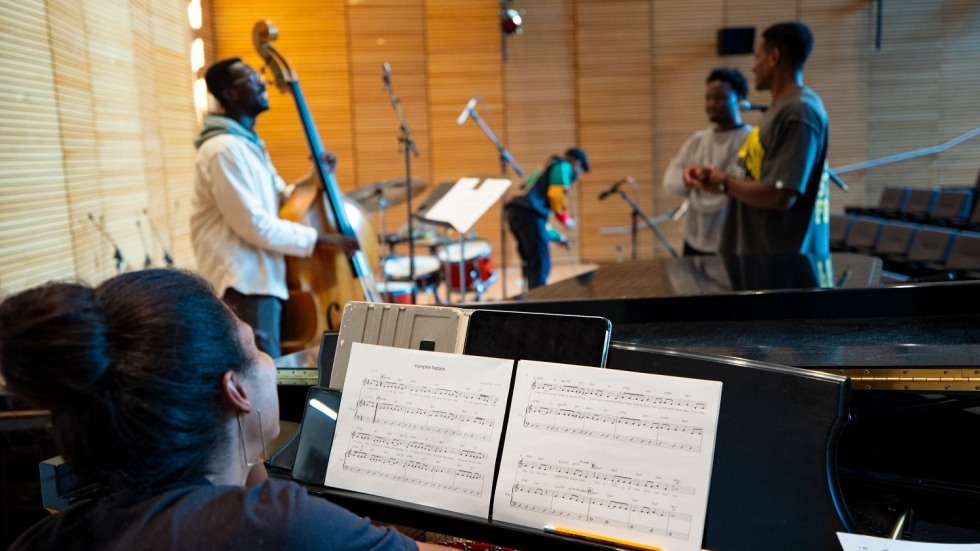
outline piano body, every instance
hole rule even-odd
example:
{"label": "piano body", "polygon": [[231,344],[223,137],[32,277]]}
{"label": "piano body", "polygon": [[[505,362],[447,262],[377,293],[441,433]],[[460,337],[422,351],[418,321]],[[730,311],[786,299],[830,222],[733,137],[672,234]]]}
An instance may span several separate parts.
{"label": "piano body", "polygon": [[[711,257],[649,260],[602,266],[593,273],[532,290],[524,302],[468,304],[462,307],[607,317],[612,323],[612,342],[606,368],[723,380],[723,398],[704,540],[704,548],[719,551],[762,549],[826,550],[838,548],[835,531],[847,531],[948,543],[980,543],[980,478],[970,436],[980,433],[977,414],[980,397],[980,282],[879,286],[880,260],[859,255],[835,254],[830,261],[816,262],[805,257]],[[555,536],[347,491],[310,487],[310,491],[377,520],[523,549],[555,546]],[[557,541],[567,549],[609,549],[586,542]]]}
{"label": "piano body", "polygon": [[[687,352],[725,356],[846,376],[850,384],[845,423],[839,432],[829,433],[824,448],[828,462],[828,488],[841,491],[836,505],[852,530],[886,537],[897,534],[913,540],[955,543],[980,543],[980,469],[973,443],[980,428],[980,281],[876,286],[876,260],[858,255],[832,255],[833,289],[806,285],[820,278],[806,275],[806,257],[666,259],[600,267],[596,272],[530,291],[527,302],[493,305],[501,309],[604,316],[612,320],[614,349],[610,353],[610,368],[619,362],[617,352],[628,346],[649,346]],[[671,281],[681,271],[691,278],[683,288]],[[758,400],[773,400],[771,390],[759,389]],[[782,453],[783,444],[771,441],[773,456]],[[724,464],[726,458],[716,452],[715,465]],[[759,423],[780,423],[780,419],[755,419]]]}

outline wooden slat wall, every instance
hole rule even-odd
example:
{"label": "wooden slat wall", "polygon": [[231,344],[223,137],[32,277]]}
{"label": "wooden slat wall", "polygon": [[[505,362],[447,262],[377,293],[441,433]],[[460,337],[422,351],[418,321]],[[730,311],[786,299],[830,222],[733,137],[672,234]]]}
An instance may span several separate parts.
{"label": "wooden slat wall", "polygon": [[[507,59],[503,73],[507,132],[501,138],[527,176],[553,154],[561,154],[567,147],[578,144],[578,135],[576,109],[576,3],[559,0],[537,0],[515,3],[514,8],[526,10],[523,19],[524,34],[507,38]],[[506,252],[495,246],[495,260],[507,253],[506,266],[516,268],[519,264],[515,239],[508,232]],[[553,256],[554,263],[577,260],[579,247],[574,245],[569,253],[555,248]],[[570,192],[570,210],[580,219],[580,188],[577,184]],[[513,172],[507,172],[515,183],[508,196],[516,194],[522,182]],[[581,242],[576,231],[568,232],[573,242]],[[508,293],[518,292],[515,287],[508,287]]]}
{"label": "wooden slat wall", "polygon": [[[3,261],[0,267],[0,291],[4,294],[51,279],[80,279],[95,283],[116,272],[112,246],[92,225],[88,215],[103,223],[131,268],[140,268],[147,253],[156,265],[162,265],[162,251],[151,233],[144,211],[155,219],[165,242],[173,241],[175,256],[185,267],[192,264],[185,237],[173,239],[169,229],[176,225],[167,207],[170,198],[188,194],[194,179],[187,159],[193,159],[192,137],[195,125],[191,99],[185,7],[183,0],[35,0],[15,2],[3,1],[0,8],[12,31],[25,33],[4,45],[0,69],[5,95],[2,139],[12,142],[3,147],[0,180],[3,195],[0,234]],[[143,240],[136,224],[142,224]]]}
{"label": "wooden slat wall", "polygon": [[[503,64],[497,0],[461,3],[445,0],[328,0],[312,9],[303,1],[212,0],[205,2],[209,58],[238,55],[259,66],[251,41],[252,26],[259,18],[271,18],[282,30],[277,46],[296,67],[325,144],[341,158],[337,176],[343,190],[404,175],[396,118],[381,84],[381,62],[390,62],[395,86],[421,154],[412,160],[413,175],[434,184],[468,175],[500,173],[496,149],[472,120],[459,127],[454,121],[470,97],[480,96],[479,113],[528,172],[549,154],[576,142],[589,152],[595,169],[573,190],[573,209],[580,223],[573,255],[556,252],[555,259],[612,260],[618,243],[628,256],[629,235],[600,236],[597,228],[627,224],[629,209],[616,196],[599,203],[594,195],[621,176],[632,175],[640,182],[639,202],[648,214],[659,214],[679,203],[659,188],[663,169],[689,133],[706,125],[702,102],[704,77],[713,66],[733,65],[750,76],[751,56],[716,57],[715,32],[722,26],[754,25],[759,31],[777,21],[800,18],[814,29],[817,43],[805,79],[825,99],[831,120],[831,167],[938,144],[980,124],[980,107],[971,95],[980,80],[973,69],[980,61],[980,5],[970,0],[890,0],[884,5],[882,50],[873,49],[876,3],[835,0],[796,2],[729,0],[569,2],[565,0],[515,0],[512,7],[524,10],[525,35],[508,37],[508,62]],[[180,265],[193,265],[187,235],[196,127],[191,99],[185,0],[0,0],[0,13],[7,36],[0,65],[0,143],[0,292],[5,293],[53,278],[75,277],[95,281],[115,273],[110,248],[86,219],[89,212],[103,219],[130,264],[138,267],[145,253],[135,225],[139,219],[156,265],[162,254],[141,211],[146,208]],[[876,202],[884,184],[971,185],[976,178],[980,140],[973,140],[944,154],[845,176],[853,191],[832,193],[832,208]],[[260,119],[259,130],[287,181],[308,172],[307,151],[291,97],[270,89],[272,110]],[[476,226],[477,235],[492,242],[499,263],[499,208],[494,208]],[[642,233],[641,256],[667,255],[647,231]],[[386,230],[393,231],[406,219],[404,205],[390,208]],[[679,223],[660,226],[676,246],[680,245]],[[768,103],[768,92],[751,92],[753,102]]]}
{"label": "wooden slat wall", "polygon": [[38,280],[73,276],[72,255],[64,172],[52,61],[48,48],[47,13],[43,3],[17,4],[5,0],[0,6],[0,19],[5,40],[0,64],[0,158],[0,287],[5,291],[23,288]]}
{"label": "wooden slat wall", "polygon": [[[980,109],[971,90],[977,87],[976,68],[980,62],[980,4],[968,1],[922,2],[900,0],[886,3],[883,13],[883,37],[881,50],[869,54],[870,99],[867,112],[869,157],[875,158],[940,144],[980,125]],[[939,155],[905,161],[868,171],[864,204],[876,204],[883,186],[896,184],[920,186],[972,186],[976,180],[980,155],[980,139],[975,139]]]}
{"label": "wooden slat wall", "polygon": [[[629,226],[631,207],[617,196],[611,196],[601,203],[596,196],[611,183],[625,176],[633,176],[639,184],[639,196],[635,198],[640,205],[651,205],[651,185],[650,162],[653,142],[652,103],[655,96],[651,71],[652,3],[646,0],[615,0],[599,3],[585,0],[577,3],[579,25],[577,31],[577,113],[579,141],[590,157],[592,171],[579,187],[582,252],[583,259],[616,259],[616,245],[620,244],[629,255],[629,235],[599,236],[599,226]],[[650,231],[645,229],[640,236],[639,250],[651,251]]]}

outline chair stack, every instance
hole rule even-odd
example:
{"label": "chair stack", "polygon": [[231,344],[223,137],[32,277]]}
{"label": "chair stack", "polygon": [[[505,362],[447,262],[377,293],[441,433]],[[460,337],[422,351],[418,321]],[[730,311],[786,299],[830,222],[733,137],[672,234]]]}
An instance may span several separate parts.
{"label": "chair stack", "polygon": [[974,189],[961,187],[942,188],[932,187],[888,186],[883,190],[878,204],[874,206],[847,206],[844,214],[832,214],[830,220],[831,250],[841,252],[854,252],[877,256],[883,260],[883,280],[887,282],[948,280],[953,279],[980,279],[980,201],[976,200]]}

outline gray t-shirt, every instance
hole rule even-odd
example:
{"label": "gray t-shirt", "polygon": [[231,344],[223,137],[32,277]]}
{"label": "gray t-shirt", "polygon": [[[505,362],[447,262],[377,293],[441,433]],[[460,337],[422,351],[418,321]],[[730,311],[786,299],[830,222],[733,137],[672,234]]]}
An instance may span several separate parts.
{"label": "gray t-shirt", "polygon": [[719,131],[712,127],[697,132],[686,141],[677,155],[671,162],[664,174],[663,186],[670,194],[687,197],[689,206],[684,223],[684,242],[701,252],[712,253],[717,252],[721,238],[723,222],[727,209],[728,198],[722,195],[685,187],[683,180],[683,171],[686,166],[694,165],[707,166],[716,165],[727,173],[733,170],[738,159],[738,153],[746,137],[753,127],[744,124],[728,131]]}
{"label": "gray t-shirt", "polygon": [[740,153],[740,168],[745,172],[739,176],[750,178],[768,186],[796,191],[800,194],[791,208],[784,211],[751,207],[733,199],[723,235],[720,250],[722,254],[758,254],[791,253],[829,255],[829,189],[826,168],[829,139],[828,121],[824,106],[818,95],[808,88],[802,87],[798,91],[775,102],[765,115],[758,129],[749,135]]}

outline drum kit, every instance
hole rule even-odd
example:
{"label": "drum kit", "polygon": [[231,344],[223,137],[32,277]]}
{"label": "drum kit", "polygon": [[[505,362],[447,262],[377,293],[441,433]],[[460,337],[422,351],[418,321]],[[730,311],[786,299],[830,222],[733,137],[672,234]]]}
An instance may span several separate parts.
{"label": "drum kit", "polygon": [[[409,186],[404,178],[377,182],[361,186],[348,193],[347,197],[357,201],[367,212],[378,212],[381,243],[387,245],[389,253],[381,258],[382,280],[377,282],[377,290],[383,301],[389,303],[412,304],[417,293],[430,293],[438,304],[448,303],[451,292],[461,292],[460,301],[465,300],[465,292],[475,292],[477,302],[489,286],[497,280],[498,275],[491,262],[492,245],[488,241],[470,236],[463,239],[449,239],[441,227],[419,221],[414,222],[412,243],[428,249],[429,254],[400,255],[394,253],[395,246],[409,242],[407,224],[394,233],[386,234],[384,213],[387,208],[405,203],[409,192],[413,194],[423,191],[427,185],[423,180],[412,179]],[[445,282],[445,299],[438,291]],[[419,210],[424,212],[426,203]]]}

